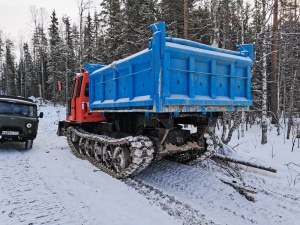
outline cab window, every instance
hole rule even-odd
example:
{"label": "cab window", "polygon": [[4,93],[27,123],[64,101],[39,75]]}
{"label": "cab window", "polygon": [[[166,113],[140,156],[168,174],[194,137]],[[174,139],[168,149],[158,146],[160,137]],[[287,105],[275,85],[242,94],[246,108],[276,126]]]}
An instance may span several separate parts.
{"label": "cab window", "polygon": [[85,89],[84,93],[85,97],[89,97],[89,83],[86,83]]}
{"label": "cab window", "polygon": [[82,76],[78,78],[77,85],[76,96],[74,97],[79,97],[80,95],[81,89],[83,78],[83,76]]}

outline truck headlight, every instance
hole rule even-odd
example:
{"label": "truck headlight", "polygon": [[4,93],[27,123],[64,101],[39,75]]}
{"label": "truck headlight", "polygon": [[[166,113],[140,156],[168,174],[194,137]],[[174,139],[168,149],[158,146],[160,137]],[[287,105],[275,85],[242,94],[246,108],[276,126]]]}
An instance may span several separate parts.
{"label": "truck headlight", "polygon": [[27,123],[26,126],[28,129],[32,127],[32,124],[31,123]]}

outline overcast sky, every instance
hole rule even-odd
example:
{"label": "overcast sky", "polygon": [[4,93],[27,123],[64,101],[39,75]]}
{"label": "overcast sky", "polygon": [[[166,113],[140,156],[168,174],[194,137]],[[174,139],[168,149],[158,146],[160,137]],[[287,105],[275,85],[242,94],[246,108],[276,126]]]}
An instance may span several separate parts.
{"label": "overcast sky", "polygon": [[78,15],[77,0],[0,0],[0,28],[5,36],[11,38],[17,44],[20,38],[21,33],[24,38],[27,42],[32,30],[32,21],[31,17],[30,6],[34,6],[38,9],[42,7],[46,9],[50,18],[51,12],[55,9],[58,18],[60,19],[65,14],[71,17],[72,23],[75,22],[78,24],[79,17]]}

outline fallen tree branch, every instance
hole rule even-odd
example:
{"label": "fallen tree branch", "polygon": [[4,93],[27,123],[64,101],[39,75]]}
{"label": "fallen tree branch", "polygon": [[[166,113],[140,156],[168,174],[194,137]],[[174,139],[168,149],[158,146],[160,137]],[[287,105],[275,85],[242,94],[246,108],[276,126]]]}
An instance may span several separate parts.
{"label": "fallen tree branch", "polygon": [[239,164],[255,168],[271,172],[276,173],[277,173],[277,170],[270,167],[266,167],[252,163],[240,160],[234,159],[235,158],[230,158],[230,157],[217,154],[213,154],[215,155],[211,156],[211,159],[216,160],[221,160],[225,161]]}
{"label": "fallen tree branch", "polygon": [[222,182],[231,186],[233,186],[238,189],[243,191],[246,192],[253,194],[257,194],[257,192],[247,189],[243,187],[241,187],[232,183],[229,182],[222,179],[220,179]]}
{"label": "fallen tree branch", "polygon": [[231,183],[221,179],[222,182],[232,187],[236,190],[248,200],[252,202],[256,202],[255,201],[254,197],[248,195],[247,192],[252,194],[256,194],[256,192],[240,187],[235,185]]}

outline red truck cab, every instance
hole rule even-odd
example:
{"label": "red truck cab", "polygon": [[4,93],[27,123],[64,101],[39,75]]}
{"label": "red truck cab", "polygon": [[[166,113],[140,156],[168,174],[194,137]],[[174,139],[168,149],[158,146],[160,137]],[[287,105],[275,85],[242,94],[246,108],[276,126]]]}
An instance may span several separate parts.
{"label": "red truck cab", "polygon": [[68,104],[67,121],[72,122],[86,123],[87,122],[97,122],[106,121],[106,118],[102,116],[102,113],[98,112],[90,112],[89,105],[89,74],[85,71],[84,73],[76,74],[76,81],[73,95]]}

